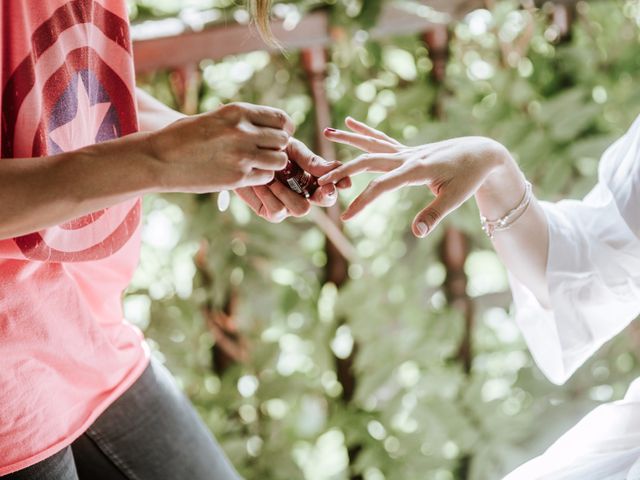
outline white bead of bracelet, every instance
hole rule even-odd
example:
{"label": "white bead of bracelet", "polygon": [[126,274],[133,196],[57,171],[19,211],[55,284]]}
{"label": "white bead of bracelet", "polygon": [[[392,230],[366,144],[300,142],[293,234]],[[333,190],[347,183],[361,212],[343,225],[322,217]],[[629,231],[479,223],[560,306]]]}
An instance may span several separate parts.
{"label": "white bead of bracelet", "polygon": [[493,239],[495,232],[509,229],[524,213],[531,202],[532,196],[532,186],[530,182],[525,181],[525,192],[523,197],[517,206],[508,212],[501,218],[494,220],[490,220],[482,215],[480,217],[482,229],[490,239]]}

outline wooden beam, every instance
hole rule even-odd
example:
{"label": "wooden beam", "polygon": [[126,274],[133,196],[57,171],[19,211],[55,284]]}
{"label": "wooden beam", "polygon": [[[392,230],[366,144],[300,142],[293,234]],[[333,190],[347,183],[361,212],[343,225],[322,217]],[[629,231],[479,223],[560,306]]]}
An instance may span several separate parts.
{"label": "wooden beam", "polygon": [[[162,34],[164,19],[132,26],[133,51],[137,72],[144,72],[167,68],[174,69],[206,59],[218,60],[228,55],[247,53],[258,50],[278,51],[273,47],[265,44],[252,26],[233,23],[225,25],[217,24],[198,31],[190,31],[187,25],[183,23],[182,33],[164,36]],[[482,0],[438,0],[405,8],[393,5],[385,6],[378,22],[369,32],[371,38],[377,39],[397,35],[410,35],[427,31],[435,25],[458,18],[473,9],[483,6]],[[329,15],[327,10],[317,10],[304,16],[294,28],[286,29],[282,21],[273,21],[272,26],[274,33],[286,51],[293,51],[313,47],[322,47],[331,44],[337,31],[330,29]],[[149,31],[153,32],[154,28],[158,31],[158,35],[148,39]]]}
{"label": "wooden beam", "polygon": [[[276,50],[265,44],[250,26],[238,24],[229,25],[216,25],[200,31],[187,31],[178,35],[148,39],[136,40],[136,26],[132,26],[134,60],[138,72],[167,68],[176,68],[205,59],[219,59],[229,55],[245,53],[258,50]],[[293,30],[285,30],[281,22],[274,22],[272,27],[275,35],[287,50],[297,50],[307,47],[329,43],[328,28],[328,17],[324,11],[317,11],[303,18]]]}

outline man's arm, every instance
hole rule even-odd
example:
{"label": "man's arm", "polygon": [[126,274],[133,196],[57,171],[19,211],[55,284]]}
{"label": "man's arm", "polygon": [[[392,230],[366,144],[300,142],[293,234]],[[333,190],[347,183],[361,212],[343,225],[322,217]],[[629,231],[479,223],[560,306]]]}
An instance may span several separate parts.
{"label": "man's arm", "polygon": [[288,158],[282,150],[288,145],[293,126],[291,119],[281,110],[255,105],[238,103],[227,105],[209,113],[181,119],[160,130],[153,132],[141,132],[57,155],[32,158],[0,159],[0,240],[43,229],[113,205],[148,192],[212,192],[264,184],[274,179],[274,172],[285,167]]}
{"label": "man's arm", "polygon": [[48,157],[5,159],[0,160],[0,239],[13,237],[46,228],[110,206],[150,191],[157,182],[157,176],[144,134],[137,134],[117,140],[84,148],[79,150]]}

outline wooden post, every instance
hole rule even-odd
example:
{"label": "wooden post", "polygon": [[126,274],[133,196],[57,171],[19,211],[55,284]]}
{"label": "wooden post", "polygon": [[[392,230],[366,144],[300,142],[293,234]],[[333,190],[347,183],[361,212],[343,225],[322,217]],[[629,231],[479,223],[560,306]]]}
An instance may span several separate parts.
{"label": "wooden post", "polygon": [[444,284],[444,291],[450,305],[461,312],[464,317],[465,325],[464,334],[459,347],[457,358],[462,364],[465,373],[470,375],[473,360],[472,345],[474,306],[472,300],[466,293],[467,279],[464,266],[469,253],[469,241],[466,235],[457,229],[449,227],[445,232],[440,252],[441,259],[446,269],[446,276]]}
{"label": "wooden post", "polygon": [[192,63],[175,69],[169,74],[169,79],[174,96],[181,112],[188,115],[198,114],[199,108],[200,75],[197,63]]}
{"label": "wooden post", "polygon": [[[464,267],[469,251],[469,241],[466,235],[455,227],[450,226],[446,228],[440,248],[440,259],[445,267],[446,273],[444,284],[444,291],[449,304],[462,313],[465,325],[463,336],[459,346],[456,358],[462,365],[464,371],[468,376],[471,371],[473,356],[472,345],[473,323],[473,302],[466,292],[467,280]],[[438,25],[432,30],[425,33],[423,37],[433,64],[432,79],[439,91],[432,109],[432,113],[436,119],[444,120],[445,114],[442,101],[446,91],[444,84],[449,53],[449,34],[447,25]],[[457,478],[464,479],[468,478],[471,461],[471,456],[465,456],[460,459]]]}
{"label": "wooden post", "polygon": [[[326,94],[325,83],[327,67],[327,54],[324,47],[313,47],[302,50],[303,65],[308,77],[314,106],[316,124],[315,147],[320,154],[327,160],[332,160],[336,158],[334,145],[324,137],[323,130],[331,124],[330,106]],[[325,269],[325,280],[335,284],[339,289],[348,279],[348,262],[328,237],[325,249],[327,257],[327,263]],[[355,378],[352,371],[353,359],[355,352],[355,347],[351,355],[346,359],[336,358],[337,377],[343,388],[343,398],[347,403],[352,399],[355,388]],[[328,209],[328,215],[337,227],[341,229],[341,223],[339,219],[340,211],[339,204]]]}
{"label": "wooden post", "polygon": [[[239,298],[236,288],[232,286],[222,306],[214,305],[210,298],[202,308],[202,312],[207,327],[215,341],[211,349],[212,370],[220,376],[229,368],[235,364],[246,362],[248,358],[248,351],[246,341],[238,330],[236,319]],[[207,260],[209,248],[209,244],[206,239],[202,239],[198,250],[194,258],[194,262],[200,277],[203,286],[208,290],[212,288],[216,280],[215,275],[210,269]]]}
{"label": "wooden post", "polygon": [[439,92],[437,99],[433,104],[431,113],[434,117],[440,119],[444,117],[443,104],[439,99],[444,88],[444,81],[446,74],[446,68],[449,57],[449,33],[447,25],[434,25],[432,28],[423,33],[423,40],[427,47],[429,56],[432,62],[432,68],[431,77],[436,88]]}
{"label": "wooden post", "polygon": [[576,15],[576,4],[567,5],[569,4],[554,4],[551,15],[553,24],[557,27],[559,36],[558,43],[563,43],[570,42],[572,38],[572,25]]}
{"label": "wooden post", "polygon": [[[212,365],[213,369],[218,375],[222,375],[227,369],[237,363],[246,361],[248,356],[246,342],[237,328],[236,315],[238,300],[237,291],[232,287],[224,301],[224,305],[215,305],[210,301],[204,306],[202,311],[207,326],[215,341],[211,351]],[[169,79],[172,91],[179,109],[183,114],[192,115],[199,113],[199,94],[201,78],[197,63],[191,63],[172,70],[169,75]],[[209,247],[208,241],[203,238],[200,243],[200,247],[195,257],[195,264],[204,286],[210,290],[216,280],[215,273],[211,271],[207,261],[207,254]]]}
{"label": "wooden post", "polygon": [[[314,103],[315,121],[315,147],[317,152],[327,160],[332,160],[336,158],[334,145],[324,137],[323,130],[331,124],[330,106],[327,98],[325,86],[327,67],[327,53],[324,47],[316,46],[302,50],[302,62],[308,78],[312,97]],[[325,281],[333,283],[339,289],[348,279],[348,261],[340,252],[327,236],[326,239],[326,247],[327,263],[325,269]],[[334,357],[337,377],[342,386],[342,399],[345,403],[349,403],[353,397],[356,386],[356,380],[353,370],[354,359],[357,351],[357,345],[355,345],[349,357],[345,359]],[[337,228],[341,229],[341,223],[339,219],[340,209],[337,204],[328,209],[328,215]],[[353,465],[362,447],[357,445],[349,448],[348,452],[350,465]],[[361,476],[353,475],[350,480],[362,480]],[[339,319],[338,324],[343,323],[343,319]]]}
{"label": "wooden post", "polygon": [[423,33],[423,39],[428,49],[429,55],[433,65],[432,74],[432,79],[440,85],[445,80],[446,68],[449,56],[449,33],[447,25],[435,25]]}

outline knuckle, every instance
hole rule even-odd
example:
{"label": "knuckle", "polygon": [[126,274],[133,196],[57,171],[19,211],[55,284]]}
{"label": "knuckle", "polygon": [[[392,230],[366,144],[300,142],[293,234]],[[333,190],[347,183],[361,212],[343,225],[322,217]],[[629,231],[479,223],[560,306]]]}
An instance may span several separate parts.
{"label": "knuckle", "polygon": [[233,102],[220,107],[220,110],[222,113],[231,115],[238,114],[240,110],[240,107],[238,103],[234,102]]}
{"label": "knuckle", "polygon": [[324,160],[318,155],[314,153],[311,157],[310,160],[310,164],[315,166],[316,165],[320,165],[324,163]]}
{"label": "knuckle", "polygon": [[248,122],[242,120],[237,124],[236,129],[239,136],[246,137],[251,137],[249,138],[245,138],[245,140],[253,144],[256,144],[257,135],[256,128],[254,127]]}
{"label": "knuckle", "polygon": [[274,114],[276,121],[280,127],[283,127],[287,122],[288,117],[287,116],[282,110],[276,110],[275,109]]}
{"label": "knuckle", "polygon": [[284,146],[288,143],[290,139],[290,135],[287,132],[283,131],[279,134],[279,140],[282,146]]}
{"label": "knuckle", "polygon": [[284,132],[288,137],[287,147],[293,151],[297,151],[298,152],[303,150],[305,146],[301,141],[296,138],[292,136],[290,136],[288,132]]}
{"label": "knuckle", "polygon": [[426,210],[424,214],[425,218],[429,221],[429,225],[433,226],[434,225],[439,222],[442,217],[441,213],[435,208],[430,208]]}
{"label": "knuckle", "polygon": [[238,162],[238,170],[241,174],[245,175],[251,172],[252,168],[252,161],[246,158],[241,158]]}

